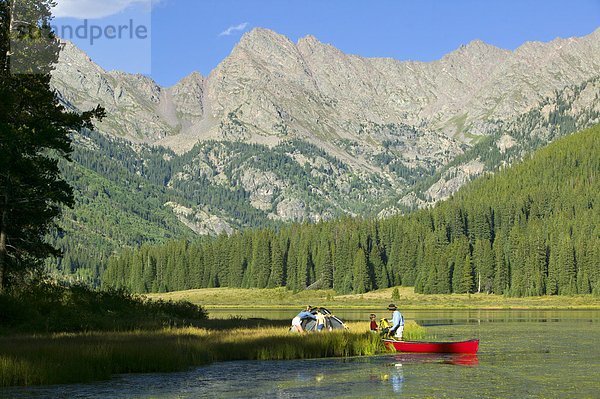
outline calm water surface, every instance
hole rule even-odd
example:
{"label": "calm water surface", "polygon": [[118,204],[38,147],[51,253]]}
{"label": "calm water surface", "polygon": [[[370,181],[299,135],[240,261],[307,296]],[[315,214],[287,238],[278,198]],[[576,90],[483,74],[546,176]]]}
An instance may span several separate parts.
{"label": "calm water surface", "polygon": [[[432,338],[441,340],[480,337],[480,350],[477,357],[459,357],[450,355],[406,354],[386,355],[368,358],[257,362],[253,361],[218,363],[181,373],[132,375],[119,376],[110,381],[91,384],[0,390],[0,398],[321,398],[368,398],[372,397],[435,398],[600,398],[600,311],[409,311],[405,312],[406,318],[418,320],[427,327]],[[369,312],[352,311],[336,313],[347,319],[365,319]]]}

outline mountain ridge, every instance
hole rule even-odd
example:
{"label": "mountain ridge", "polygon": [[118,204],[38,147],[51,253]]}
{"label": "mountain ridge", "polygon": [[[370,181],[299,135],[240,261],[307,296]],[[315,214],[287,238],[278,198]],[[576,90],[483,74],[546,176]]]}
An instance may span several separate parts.
{"label": "mountain ridge", "polygon": [[[305,86],[303,92],[317,102],[316,106],[330,110],[332,116],[320,115],[323,129],[330,127],[336,135],[344,135],[340,126],[329,126],[331,117],[338,115],[332,102],[341,101],[333,96],[328,80],[336,81],[324,70],[327,64],[337,62],[336,66],[342,65],[341,74],[353,69],[358,76],[348,75],[358,86],[372,90],[375,95],[388,96],[386,105],[394,114],[387,118],[384,112],[363,112],[362,119],[378,123],[400,122],[415,126],[425,123],[432,129],[441,131],[450,136],[456,135],[468,143],[470,139],[461,133],[461,128],[451,118],[461,118],[461,109],[469,105],[468,97],[486,90],[457,90],[452,84],[459,84],[469,89],[471,82],[464,81],[466,75],[474,75],[478,84],[494,78],[492,71],[519,68],[521,63],[531,62],[526,57],[532,55],[553,60],[552,51],[562,51],[571,47],[598,47],[600,28],[579,39],[556,39],[550,42],[527,42],[512,52],[475,40],[432,62],[404,61],[388,58],[367,58],[345,54],[331,45],[322,43],[312,35],[299,39],[296,44],[286,37],[264,28],[256,28],[244,34],[232,51],[207,77],[202,77],[202,98],[194,104],[206,111],[203,126],[197,117],[193,122],[194,127],[182,142],[166,139],[183,133],[168,123],[160,125],[163,134],[147,134],[151,142],[157,141],[177,150],[180,145],[187,151],[200,139],[228,139],[227,130],[230,119],[228,115],[244,107],[248,108],[252,121],[242,118],[241,122],[249,132],[249,138],[238,132],[242,139],[257,139],[256,135],[280,137],[273,131],[279,122],[288,127],[314,132],[320,130],[310,125],[311,115],[319,116],[318,110],[306,115],[294,115],[294,107],[285,105],[286,95],[279,98],[272,90],[267,92],[278,102],[269,101],[262,92],[252,98],[250,93],[244,93],[244,86],[254,79],[258,83],[268,83],[277,79],[277,68],[291,62],[291,70],[286,70],[287,76],[295,76],[288,82]],[[440,91],[428,100],[411,88],[411,78],[415,78],[423,89]],[[149,79],[146,83],[153,90],[168,91],[185,84],[190,77],[198,74],[193,72],[172,87],[163,88]],[[490,98],[484,99],[484,109],[474,109],[474,123],[492,109],[499,106],[492,106]],[[588,76],[574,68],[572,72],[580,74],[577,82],[562,79],[560,85],[554,82],[557,89],[580,82]],[[384,78],[378,86],[364,77],[373,71]],[[109,133],[140,140],[144,134],[111,132],[108,127]],[[597,73],[600,63],[596,55],[587,67]],[[485,134],[484,126],[472,126],[467,129],[474,134]],[[222,97],[241,97],[230,104]],[[540,90],[537,99],[545,97],[549,90]],[[447,91],[433,88],[432,84],[447,87]],[[422,110],[410,108],[415,103],[423,105]],[[436,116],[437,110],[455,108]],[[344,104],[345,108],[357,111],[351,104]],[[501,67],[512,57],[510,65]],[[406,84],[407,89],[402,90],[400,83]],[[224,86],[222,82],[228,80],[232,83]],[[411,77],[407,71],[420,75]],[[263,57],[268,51],[268,63]],[[61,86],[69,86],[64,79]],[[399,82],[390,86],[390,80]],[[587,51],[592,55],[599,52]],[[528,107],[520,107],[523,112]],[[265,120],[257,119],[256,114]],[[330,58],[324,60],[323,54]],[[268,81],[260,80],[266,76]]]}
{"label": "mountain ridge", "polygon": [[[89,215],[89,203],[100,202],[129,223],[132,239],[121,233],[116,240],[110,232],[101,237],[103,260],[116,248],[160,241],[160,235],[219,234],[294,221],[317,222],[347,215],[384,217],[431,205],[454,194],[461,186],[480,175],[519,161],[528,153],[557,138],[600,122],[600,51],[591,51],[600,45],[600,29],[581,39],[563,39],[550,43],[531,43],[511,52],[475,41],[432,63],[410,62],[348,55],[309,36],[296,43],[267,29],[248,32],[228,57],[206,77],[194,72],[166,89],[147,77],[103,70],[72,44],[66,44],[52,82],[64,104],[73,110],[85,110],[100,104],[106,108],[109,116],[97,126],[98,132],[74,133],[76,173],[68,175],[77,189],[79,206],[65,217],[69,232],[101,230],[103,215]],[[77,243],[65,244],[68,248],[89,246],[90,238],[83,237]],[[85,185],[106,186],[107,193],[87,190]],[[66,270],[92,262],[72,260]],[[83,214],[88,225],[78,228]],[[169,224],[158,223],[157,214]],[[139,233],[155,225],[147,234]]]}

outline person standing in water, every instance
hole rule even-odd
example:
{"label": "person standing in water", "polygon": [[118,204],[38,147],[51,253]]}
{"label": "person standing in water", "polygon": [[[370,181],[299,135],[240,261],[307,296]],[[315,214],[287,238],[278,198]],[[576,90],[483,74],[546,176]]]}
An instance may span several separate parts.
{"label": "person standing in water", "polygon": [[397,308],[395,304],[391,304],[388,306],[388,310],[392,311],[392,327],[390,330],[390,335],[399,340],[402,340],[403,331],[404,327],[404,318],[400,312]]}

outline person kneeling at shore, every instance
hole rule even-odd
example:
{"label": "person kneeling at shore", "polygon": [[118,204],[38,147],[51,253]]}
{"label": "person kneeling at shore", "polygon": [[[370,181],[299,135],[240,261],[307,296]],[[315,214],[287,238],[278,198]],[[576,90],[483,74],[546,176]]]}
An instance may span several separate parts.
{"label": "person kneeling at shore", "polygon": [[292,325],[296,330],[296,331],[300,333],[304,333],[305,331],[303,327],[302,326],[302,321],[306,319],[318,320],[317,319],[311,312],[312,311],[312,307],[307,305],[306,309],[301,312],[295,317],[294,317],[292,321]]}

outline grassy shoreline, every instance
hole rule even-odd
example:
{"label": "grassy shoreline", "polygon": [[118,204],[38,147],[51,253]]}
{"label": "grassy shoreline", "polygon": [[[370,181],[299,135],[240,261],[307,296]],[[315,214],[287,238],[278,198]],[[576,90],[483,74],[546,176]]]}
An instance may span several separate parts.
{"label": "grassy shoreline", "polygon": [[[48,301],[54,310],[58,302],[65,309],[96,309],[101,302],[109,310],[128,303],[121,317],[139,315],[139,309],[132,313],[127,306],[156,309],[161,316],[152,323],[156,328],[135,322],[140,318],[134,317],[127,323],[118,324],[120,331],[94,331],[93,323],[84,323],[91,327],[89,332],[54,333],[61,325],[34,331],[47,331],[42,334],[30,335],[18,328],[6,331],[10,335],[0,336],[0,387],[78,383],[109,379],[115,374],[181,371],[219,361],[244,360],[284,360],[335,357],[368,356],[386,352],[379,337],[366,331],[368,322],[350,322],[348,331],[301,335],[288,333],[290,320],[246,319],[238,317],[208,320],[197,317],[193,324],[173,317],[181,312],[184,319],[190,311],[201,317],[202,309],[175,302],[160,302],[156,305],[151,304],[158,299],[172,301],[187,300],[206,309],[274,308],[295,310],[307,304],[326,306],[334,310],[345,309],[380,310],[392,302],[396,303],[404,310],[435,309],[529,309],[534,310],[557,309],[600,309],[600,298],[591,296],[512,298],[481,294],[469,295],[418,295],[409,287],[399,287],[399,298],[392,299],[393,289],[380,290],[361,295],[337,295],[332,291],[304,291],[295,293],[282,289],[208,289],[148,295],[148,299],[132,297],[109,296],[105,299],[102,294],[92,294],[86,306],[72,302],[71,290],[63,290],[55,295],[60,301]],[[405,339],[423,339],[426,331],[411,320],[405,328]],[[63,324],[82,331],[79,320],[72,320],[67,323],[60,319]],[[89,292],[77,293],[76,298],[87,298]],[[170,328],[162,328],[163,321],[168,319]],[[99,323],[99,327],[109,327],[113,324]],[[89,318],[97,315],[90,310]],[[104,299],[98,303],[96,295]],[[133,323],[135,330],[127,328]]]}
{"label": "grassy shoreline", "polygon": [[[339,331],[301,335],[288,332],[288,327],[259,326],[254,328],[233,328],[225,330],[192,327],[151,331],[77,333],[4,337],[0,338],[0,387],[42,385],[86,382],[109,379],[115,374],[183,371],[195,366],[200,366],[219,361],[248,360],[284,360],[335,357],[347,357],[375,355],[386,351],[378,335],[366,331],[366,323],[349,323],[349,331]],[[406,334],[415,338],[424,335],[424,329],[413,323],[406,326]],[[243,324],[244,320],[237,320],[237,324]]]}
{"label": "grassy shoreline", "polygon": [[209,309],[224,309],[244,307],[289,309],[308,304],[336,308],[373,310],[385,308],[390,302],[395,302],[404,310],[447,309],[478,309],[487,310],[516,309],[520,310],[535,309],[600,309],[600,298],[590,295],[529,297],[517,298],[483,294],[445,294],[425,295],[415,293],[413,287],[398,287],[399,299],[392,299],[393,288],[384,289],[358,295],[338,295],[332,290],[303,291],[294,293],[283,288],[265,289],[218,288],[210,289],[203,289],[146,295],[151,299],[174,300],[185,300]]}

